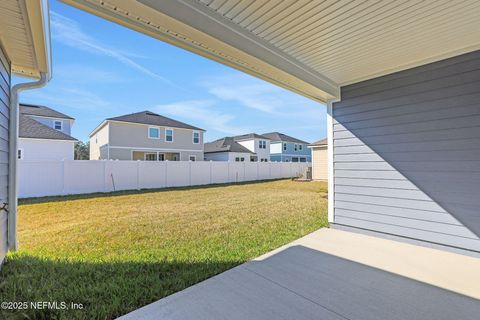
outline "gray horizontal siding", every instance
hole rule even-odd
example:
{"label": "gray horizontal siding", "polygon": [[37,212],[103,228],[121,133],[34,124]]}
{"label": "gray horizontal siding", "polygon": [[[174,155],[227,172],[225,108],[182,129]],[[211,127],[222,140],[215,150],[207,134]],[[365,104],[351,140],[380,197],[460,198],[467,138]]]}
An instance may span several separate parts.
{"label": "gray horizontal siding", "polygon": [[[9,125],[8,121],[9,117],[9,105],[10,101],[9,97],[10,93],[10,66],[0,46],[0,203],[8,202],[8,131]],[[7,251],[7,215],[5,211],[0,211],[0,263],[2,262]]]}
{"label": "gray horizontal siding", "polygon": [[343,100],[333,105],[334,125],[334,207],[335,223],[438,243],[480,252],[480,199],[478,191],[480,184],[480,51],[341,88]]}

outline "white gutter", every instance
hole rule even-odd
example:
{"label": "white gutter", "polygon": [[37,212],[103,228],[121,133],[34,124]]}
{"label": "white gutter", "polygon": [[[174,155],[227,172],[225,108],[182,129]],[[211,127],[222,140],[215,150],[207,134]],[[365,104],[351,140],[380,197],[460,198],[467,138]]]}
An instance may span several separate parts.
{"label": "white gutter", "polygon": [[42,87],[47,84],[50,78],[50,75],[42,72],[39,81],[17,84],[11,88],[10,102],[9,137],[9,175],[8,179],[9,183],[8,194],[8,219],[7,236],[8,250],[17,251],[17,239],[16,235],[17,227],[18,188],[17,181],[18,142],[19,128],[19,99],[18,95],[21,91],[38,88]]}
{"label": "white gutter", "polygon": [[25,83],[20,83],[13,86],[10,91],[9,138],[9,153],[8,186],[8,200],[7,233],[7,240],[8,250],[17,251],[17,218],[18,196],[17,173],[18,149],[19,123],[19,99],[18,94],[22,91],[38,88],[45,86],[51,78],[52,74],[51,68],[52,64],[51,56],[50,33],[49,7],[48,0],[41,0],[41,12],[43,23],[43,32],[47,65],[47,70],[44,72],[40,72],[40,77],[37,81]]}

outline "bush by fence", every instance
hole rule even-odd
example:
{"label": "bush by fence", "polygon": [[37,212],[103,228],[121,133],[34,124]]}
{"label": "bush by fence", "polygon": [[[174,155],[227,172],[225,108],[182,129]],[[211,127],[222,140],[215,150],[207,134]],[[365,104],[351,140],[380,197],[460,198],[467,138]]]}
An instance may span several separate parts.
{"label": "bush by fence", "polygon": [[296,177],[302,175],[310,163],[276,162],[226,162],[204,161],[193,162],[185,161],[167,161],[161,162],[139,161],[72,161],[19,161],[19,198],[62,195],[141,189],[190,186],[262,180]]}

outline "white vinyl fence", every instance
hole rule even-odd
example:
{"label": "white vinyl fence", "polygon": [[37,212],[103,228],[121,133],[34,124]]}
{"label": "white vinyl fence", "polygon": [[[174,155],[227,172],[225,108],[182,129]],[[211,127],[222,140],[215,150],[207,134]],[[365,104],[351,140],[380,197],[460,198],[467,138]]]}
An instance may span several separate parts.
{"label": "white vinyl fence", "polygon": [[303,174],[310,163],[276,162],[240,162],[200,161],[196,162],[182,161],[164,161],[160,162],[140,161],[71,160],[59,161],[30,161],[20,160],[18,169],[19,181],[19,198],[89,193],[141,189],[189,186],[215,184],[297,177]]}

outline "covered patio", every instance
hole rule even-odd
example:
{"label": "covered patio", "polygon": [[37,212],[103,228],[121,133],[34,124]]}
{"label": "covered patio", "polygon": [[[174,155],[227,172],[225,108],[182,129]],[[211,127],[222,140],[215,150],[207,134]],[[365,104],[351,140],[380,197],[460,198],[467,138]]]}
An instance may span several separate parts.
{"label": "covered patio", "polygon": [[367,320],[408,319],[426,320],[477,319],[480,312],[480,271],[480,259],[416,245],[383,239],[355,233],[331,229],[322,229],[279,249],[142,308],[124,316],[120,319],[173,319],[177,320],[244,319],[363,319]]}

